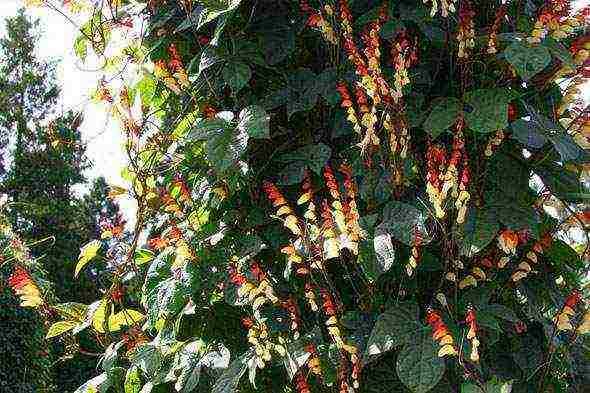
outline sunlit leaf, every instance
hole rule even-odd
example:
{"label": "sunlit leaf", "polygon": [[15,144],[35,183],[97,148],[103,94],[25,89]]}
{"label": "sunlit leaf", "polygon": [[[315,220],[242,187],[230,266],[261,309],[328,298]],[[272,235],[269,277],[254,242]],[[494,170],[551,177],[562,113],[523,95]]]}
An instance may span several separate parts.
{"label": "sunlit leaf", "polygon": [[101,242],[98,240],[94,240],[82,247],[80,253],[78,263],[76,264],[74,276],[77,277],[79,273],[96,255],[101,246]]}
{"label": "sunlit leaf", "polygon": [[60,335],[74,328],[78,323],[79,322],[71,321],[61,321],[53,324],[51,326],[48,330],[46,337],[47,339],[55,337]]}

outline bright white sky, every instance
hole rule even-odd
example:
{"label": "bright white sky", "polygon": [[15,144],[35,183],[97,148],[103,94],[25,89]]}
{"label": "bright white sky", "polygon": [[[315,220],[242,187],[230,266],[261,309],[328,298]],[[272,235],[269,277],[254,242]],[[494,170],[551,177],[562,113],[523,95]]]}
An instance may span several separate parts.
{"label": "bright white sky", "polygon": [[[43,36],[38,45],[39,54],[41,58],[61,59],[58,70],[59,85],[62,87],[61,102],[64,111],[71,109],[84,110],[84,121],[81,127],[82,137],[88,144],[87,154],[93,164],[93,168],[86,173],[89,178],[104,176],[109,184],[125,186],[119,172],[125,165],[126,160],[121,145],[123,140],[116,123],[110,121],[104,105],[91,102],[89,96],[96,87],[102,74],[85,69],[73,52],[73,43],[78,31],[73,25],[66,21],[64,17],[48,9],[33,8],[29,7],[27,11],[29,15],[40,19]],[[24,2],[20,0],[0,0],[0,37],[5,34],[5,24],[4,19],[15,15]],[[127,220],[131,225],[134,220],[135,205],[133,201],[121,199],[119,203]]]}

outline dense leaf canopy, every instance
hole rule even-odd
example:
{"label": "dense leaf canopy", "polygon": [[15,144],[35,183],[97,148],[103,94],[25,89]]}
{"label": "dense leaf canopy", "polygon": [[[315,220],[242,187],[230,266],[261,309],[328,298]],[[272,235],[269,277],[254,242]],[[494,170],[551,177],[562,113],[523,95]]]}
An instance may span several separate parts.
{"label": "dense leaf canopy", "polygon": [[76,392],[333,392],[508,392],[583,391],[589,382],[587,256],[589,140],[590,116],[577,94],[590,73],[590,37],[585,36],[589,9],[573,10],[569,1],[386,1],[225,0],[211,1],[69,1],[65,2],[65,13],[92,11],[74,45],[82,61],[100,61],[110,77],[101,82],[95,96],[119,119],[130,164],[124,171],[127,187],[112,187],[111,196],[129,194],[137,200],[137,214],[130,238],[109,229],[82,250],[76,274],[84,275],[96,261],[107,261],[103,296],[90,305],[45,303],[39,307],[58,310],[50,335],[91,330],[104,347],[99,374]]}

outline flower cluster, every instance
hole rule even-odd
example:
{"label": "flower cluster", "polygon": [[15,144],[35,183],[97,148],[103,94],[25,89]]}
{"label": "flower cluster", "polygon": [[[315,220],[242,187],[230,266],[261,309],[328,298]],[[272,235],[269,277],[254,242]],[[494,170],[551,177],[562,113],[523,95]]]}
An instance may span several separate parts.
{"label": "flower cluster", "polygon": [[564,305],[560,311],[554,319],[555,326],[556,332],[566,331],[570,331],[574,330],[570,318],[575,315],[575,308],[581,299],[581,295],[577,291],[573,291],[566,299]]}
{"label": "flower cluster", "polygon": [[[259,310],[265,304],[269,303],[276,306],[281,306],[280,300],[275,294],[269,277],[260,267],[256,262],[252,262],[249,267],[248,275],[239,272],[235,265],[238,263],[238,257],[233,257],[232,262],[229,266],[229,276],[231,283],[237,286],[237,291],[238,299],[242,299],[253,308],[254,319],[246,318],[242,320],[244,327],[248,329],[248,342],[253,345],[256,353],[256,364],[258,368],[264,368],[266,363],[270,362],[272,358],[272,351],[282,356],[286,353],[285,341],[282,337],[278,337],[278,343],[273,342],[269,334],[269,329],[264,318],[260,314]],[[284,305],[296,307],[293,311],[294,315],[299,315],[296,305],[283,303]]]}
{"label": "flower cluster", "polygon": [[430,1],[432,2],[430,16],[434,17],[440,9],[440,11],[443,17],[448,17],[450,13],[452,13],[456,11],[455,4],[456,0],[440,0],[440,6],[437,0],[423,0],[424,4],[428,4]]}
{"label": "flower cluster", "polygon": [[576,331],[577,334],[585,334],[590,333],[590,310],[589,310],[584,313],[581,322],[577,328]]}
{"label": "flower cluster", "polygon": [[328,4],[324,5],[323,10],[315,10],[308,4],[306,0],[300,0],[299,4],[301,12],[308,15],[307,26],[318,29],[326,41],[334,45],[338,45],[339,40],[332,26],[324,15],[324,11],[328,17],[333,17],[334,13],[333,8]]}
{"label": "flower cluster", "polygon": [[112,94],[108,85],[104,79],[99,80],[99,85],[96,92],[95,96],[98,101],[102,101],[108,103],[113,103],[113,98]]}
{"label": "flower cluster", "polygon": [[44,304],[44,301],[41,296],[40,290],[30,275],[24,268],[17,266],[9,279],[9,285],[16,295],[16,296],[20,297],[21,303],[21,307],[30,307],[37,308]]}
{"label": "flower cluster", "polygon": [[309,353],[309,357],[307,362],[307,366],[312,374],[317,375],[315,376],[322,377],[322,370],[319,355],[314,344],[309,344],[304,348],[305,352]]}
{"label": "flower cluster", "polygon": [[403,97],[403,88],[411,83],[408,75],[408,69],[415,65],[419,62],[418,53],[418,46],[416,41],[411,41],[406,29],[402,29],[397,35],[392,45],[391,53],[392,55],[395,72],[395,77],[393,98],[397,101]]}
{"label": "flower cluster", "polygon": [[429,198],[435,209],[435,212],[438,218],[444,218],[446,214],[444,204],[449,194],[455,199],[455,207],[457,210],[457,223],[461,224],[464,222],[470,197],[468,190],[470,178],[469,164],[462,131],[463,121],[459,120],[453,143],[453,146],[450,158],[447,163],[446,154],[446,150],[442,147],[429,145],[426,156],[427,160],[427,191]]}
{"label": "flower cluster", "polygon": [[163,60],[156,61],[154,65],[154,73],[156,77],[163,81],[166,86],[176,94],[181,94],[181,88],[187,88],[190,84],[187,74],[176,46],[172,43],[168,48],[168,52],[171,60],[167,63]]}
{"label": "flower cluster", "polygon": [[487,278],[486,274],[480,267],[474,266],[471,270],[469,274],[462,279],[458,284],[459,289],[463,289],[467,287],[472,286],[476,287],[479,281],[483,281]]}
{"label": "flower cluster", "polygon": [[503,130],[497,130],[495,134],[491,137],[486,146],[484,153],[487,158],[491,157],[496,149],[497,149],[505,138],[506,134]]}
{"label": "flower cluster", "polygon": [[327,319],[325,323],[328,333],[338,349],[350,355],[350,361],[353,366],[351,376],[354,386],[358,388],[358,380],[360,369],[360,359],[358,356],[358,349],[356,346],[345,343],[339,325],[337,314],[336,306],[332,297],[326,289],[320,288],[319,292],[322,300],[322,309]]}
{"label": "flower cluster", "polygon": [[437,145],[433,145],[429,143],[427,148],[426,159],[427,172],[426,177],[426,191],[429,196],[430,201],[434,207],[436,216],[439,217],[444,217],[445,213],[442,207],[442,199],[441,197],[442,187],[440,179],[442,177],[441,173],[446,162],[446,150],[443,146]]}
{"label": "flower cluster", "polygon": [[567,37],[574,32],[575,29],[583,24],[584,20],[583,14],[572,15],[570,0],[549,0],[542,9],[532,31],[531,36],[527,38],[530,43],[539,43],[548,35],[559,41]]}
{"label": "flower cluster", "polygon": [[497,53],[497,34],[500,28],[502,22],[506,15],[507,9],[506,4],[502,4],[497,10],[495,15],[494,22],[490,30],[487,48],[487,54],[493,54]]}
{"label": "flower cluster", "polygon": [[276,215],[282,219],[283,225],[291,231],[293,235],[297,236],[302,235],[301,224],[279,189],[271,182],[263,182],[263,189],[269,199],[272,203],[276,210]]}
{"label": "flower cluster", "polygon": [[456,356],[458,355],[452,335],[439,313],[430,307],[427,309],[427,323],[433,328],[433,340],[438,342],[440,347],[438,353],[438,357],[451,356]]}
{"label": "flower cluster", "polygon": [[474,308],[469,304],[467,311],[465,322],[468,326],[468,330],[466,338],[471,342],[471,349],[470,360],[476,363],[479,362],[479,349],[480,343],[477,335],[478,331],[478,327],[476,318],[476,314]]}
{"label": "flower cluster", "polygon": [[355,132],[360,135],[362,131],[362,128],[350,94],[347,85],[341,81],[336,84],[336,89],[340,95],[341,99],[341,107],[347,111],[347,119],[353,126]]}
{"label": "flower cluster", "polygon": [[474,23],[473,19],[476,14],[468,0],[463,0],[460,5],[459,12],[458,11],[459,21],[457,39],[459,44],[458,55],[458,59],[465,59],[469,57],[470,50],[475,47],[475,36]]}
{"label": "flower cluster", "polygon": [[307,381],[307,376],[301,371],[300,371],[295,375],[294,380],[294,382],[296,390],[297,393],[311,393],[311,389],[309,384]]}
{"label": "flower cluster", "polygon": [[511,281],[517,282],[526,277],[532,270],[531,264],[537,264],[539,256],[543,254],[544,250],[548,249],[550,247],[552,240],[550,234],[546,234],[541,237],[541,239],[535,242],[530,250],[526,254],[513,273],[511,277]]}

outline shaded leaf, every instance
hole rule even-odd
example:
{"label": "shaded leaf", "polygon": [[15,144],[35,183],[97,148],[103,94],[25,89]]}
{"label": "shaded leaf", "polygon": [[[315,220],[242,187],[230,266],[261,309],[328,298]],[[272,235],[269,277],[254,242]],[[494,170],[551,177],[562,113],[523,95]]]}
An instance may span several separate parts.
{"label": "shaded leaf", "polygon": [[424,122],[423,126],[424,130],[430,134],[434,138],[438,137],[443,132],[453,125],[458,119],[462,109],[460,101],[455,98],[441,98],[443,99],[436,100],[429,115]]}
{"label": "shaded leaf", "polygon": [[551,61],[551,56],[548,49],[546,47],[538,45],[529,45],[515,40],[503,53],[507,61],[515,68],[517,72],[523,79],[527,81],[545,68]]}
{"label": "shaded leaf", "polygon": [[429,330],[425,330],[415,335],[415,339],[406,344],[398,356],[396,368],[397,373],[401,381],[414,393],[424,393],[430,391],[441,379],[445,371],[445,366],[444,359],[437,357],[438,345],[432,338]]}
{"label": "shaded leaf", "polygon": [[511,137],[517,140],[525,146],[537,149],[542,147],[546,142],[546,137],[539,131],[536,123],[530,120],[518,119],[511,124],[512,132]]}
{"label": "shaded leaf", "polygon": [[469,92],[465,94],[464,98],[466,106],[464,116],[467,126],[477,132],[482,133],[488,133],[505,129],[508,125],[508,105],[511,99],[511,95],[509,90],[501,88],[496,88],[492,89],[480,89]]}
{"label": "shaded leaf", "polygon": [[228,62],[224,67],[222,71],[222,76],[225,81],[231,88],[234,93],[236,93],[243,87],[247,84],[251,77],[251,72],[250,67],[246,64],[239,62]]}
{"label": "shaded leaf", "polygon": [[468,257],[472,257],[486,247],[495,237],[499,230],[499,225],[492,211],[485,209],[480,209],[472,208],[465,223],[460,229],[461,240],[459,242],[460,250],[460,254]]}
{"label": "shaded leaf", "polygon": [[236,393],[239,382],[248,367],[248,363],[255,355],[254,351],[251,349],[243,354],[232,362],[229,366],[218,379],[212,389],[210,393]]}
{"label": "shaded leaf", "polygon": [[412,342],[418,333],[425,329],[419,319],[419,309],[417,304],[413,302],[401,302],[391,306],[382,314],[378,318],[369,337],[363,359],[364,364],[369,362],[371,356],[378,355],[405,344]]}
{"label": "shaded leaf", "polygon": [[388,233],[401,242],[409,246],[414,246],[417,242],[417,237],[420,236],[422,245],[429,243],[432,239],[426,227],[426,214],[414,206],[404,203],[395,201],[387,204],[384,210],[382,223],[378,226],[378,230],[382,233]]}
{"label": "shaded leaf", "polygon": [[303,162],[316,173],[321,175],[322,170],[328,161],[331,155],[331,148],[322,143],[320,143],[307,145],[291,153],[285,154],[278,159],[284,162],[298,161]]}
{"label": "shaded leaf", "polygon": [[240,111],[238,122],[238,128],[249,135],[252,138],[269,138],[269,124],[270,118],[264,109],[259,106],[250,106]]}

